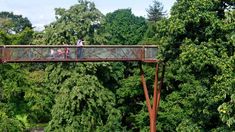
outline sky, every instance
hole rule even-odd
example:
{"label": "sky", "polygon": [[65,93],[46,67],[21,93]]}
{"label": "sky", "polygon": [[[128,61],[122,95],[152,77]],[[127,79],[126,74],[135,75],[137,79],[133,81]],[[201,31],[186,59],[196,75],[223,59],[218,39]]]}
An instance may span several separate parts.
{"label": "sky", "polygon": [[[28,18],[36,29],[36,30],[40,30],[41,29],[46,25],[54,21],[55,19],[54,9],[57,8],[64,8],[69,9],[69,7],[73,5],[78,3],[77,0],[0,0],[0,12],[3,11],[13,12],[14,14],[21,15]],[[112,12],[118,9],[129,8],[131,8],[133,13],[137,16],[140,16],[147,17],[146,9],[148,9],[149,5],[153,5],[153,0],[89,0],[94,2],[96,6],[97,10],[98,9],[104,14],[109,13],[107,12]],[[170,9],[176,0],[157,0],[162,3],[164,7],[164,10],[169,14]]]}

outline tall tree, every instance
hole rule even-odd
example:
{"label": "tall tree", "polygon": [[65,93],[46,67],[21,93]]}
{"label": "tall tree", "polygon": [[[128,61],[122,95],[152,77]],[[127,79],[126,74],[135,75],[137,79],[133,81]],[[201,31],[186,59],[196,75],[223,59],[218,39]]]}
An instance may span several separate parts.
{"label": "tall tree", "polygon": [[148,14],[147,14],[149,22],[150,21],[155,21],[155,22],[160,20],[164,17],[165,13],[163,10],[163,6],[162,5],[159,1],[155,0],[153,1],[153,5],[150,5],[148,10],[147,8],[146,10]]}
{"label": "tall tree", "polygon": [[[195,130],[202,131],[230,131],[234,129],[234,109],[233,101],[234,95],[232,91],[234,91],[234,63],[234,50],[235,46],[233,41],[234,27],[235,23],[231,21],[228,23],[226,15],[222,17],[217,13],[220,9],[221,1],[215,1],[195,0],[191,1],[183,0],[178,0],[173,7],[171,11],[171,17],[168,19],[160,21],[156,24],[157,29],[156,31],[155,38],[161,45],[161,54],[163,58],[167,63],[166,76],[166,85],[163,95],[158,121],[158,129],[164,131],[180,131],[184,130],[189,131]],[[226,11],[225,7],[222,11]]]}
{"label": "tall tree", "polygon": [[[120,120],[121,114],[119,110],[115,109],[116,102],[115,99],[115,95],[109,90],[101,85],[98,80],[95,76],[87,73],[85,67],[81,66],[84,64],[80,64],[76,66],[78,67],[74,67],[68,66],[74,69],[72,70],[66,70],[64,66],[61,74],[59,75],[63,78],[68,78],[58,87],[61,87],[57,95],[56,99],[56,103],[53,107],[52,114],[52,119],[49,124],[47,128],[48,131],[56,131],[60,130],[65,131],[72,131],[76,130],[85,131],[113,131],[122,130],[120,126]],[[59,78],[55,78],[50,81],[58,81]],[[58,71],[59,67],[51,70]],[[87,66],[93,66],[88,64]],[[54,73],[53,71],[50,72]]]}
{"label": "tall tree", "polygon": [[148,14],[148,24],[147,24],[148,26],[146,31],[144,35],[144,39],[139,43],[148,44],[152,44],[150,45],[157,44],[158,44],[158,43],[156,39],[157,38],[154,38],[157,28],[156,27],[156,22],[161,20],[163,19],[167,19],[163,16],[165,16],[165,12],[163,11],[163,7],[161,3],[155,0],[154,0],[152,5],[149,6],[149,9],[146,9],[146,10]]}
{"label": "tall tree", "polygon": [[72,6],[68,10],[61,8],[56,8],[55,11],[56,17],[56,21],[47,26],[46,25],[45,34],[45,40],[47,44],[60,44],[65,43],[69,44],[71,43],[75,44],[78,39],[84,39],[86,44],[93,44],[95,40],[94,39],[95,30],[94,23],[97,22],[101,21],[101,20],[103,16],[101,12],[97,9],[95,7],[95,3],[84,0],[79,0],[79,3]]}
{"label": "tall tree", "polygon": [[108,44],[120,44],[124,45],[137,44],[141,41],[144,34],[146,30],[147,26],[145,19],[142,17],[138,17],[133,14],[132,13],[131,9],[120,9],[110,13],[108,13],[105,18],[104,27],[104,34],[107,41],[108,39]]}

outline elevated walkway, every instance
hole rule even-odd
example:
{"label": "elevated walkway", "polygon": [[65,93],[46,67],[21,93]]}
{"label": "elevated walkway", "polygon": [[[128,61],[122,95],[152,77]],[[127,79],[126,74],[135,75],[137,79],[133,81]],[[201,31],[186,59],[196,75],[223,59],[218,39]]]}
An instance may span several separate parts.
{"label": "elevated walkway", "polygon": [[87,45],[80,47],[73,45],[4,45],[0,47],[0,63],[27,62],[86,62],[117,61],[136,61],[149,62],[149,63],[158,61],[157,59],[158,47],[153,45]]}

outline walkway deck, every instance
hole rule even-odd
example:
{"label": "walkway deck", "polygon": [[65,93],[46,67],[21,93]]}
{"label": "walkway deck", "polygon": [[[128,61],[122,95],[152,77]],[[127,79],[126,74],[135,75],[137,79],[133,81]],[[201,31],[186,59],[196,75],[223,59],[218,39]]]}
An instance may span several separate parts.
{"label": "walkway deck", "polygon": [[88,45],[80,47],[76,46],[66,45],[5,45],[0,47],[0,63],[27,62],[90,62],[113,61],[134,61],[153,62],[157,62],[157,58],[158,47],[151,45]]}

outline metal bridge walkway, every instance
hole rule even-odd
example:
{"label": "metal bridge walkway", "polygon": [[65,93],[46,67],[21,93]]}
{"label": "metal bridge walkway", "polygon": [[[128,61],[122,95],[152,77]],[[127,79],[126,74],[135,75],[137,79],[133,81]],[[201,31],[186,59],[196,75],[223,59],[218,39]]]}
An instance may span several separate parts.
{"label": "metal bridge walkway", "polygon": [[0,63],[24,62],[90,62],[113,61],[136,61],[149,62],[149,63],[158,61],[157,58],[158,47],[153,45],[87,45],[80,47],[73,45],[4,45],[0,47]]}

